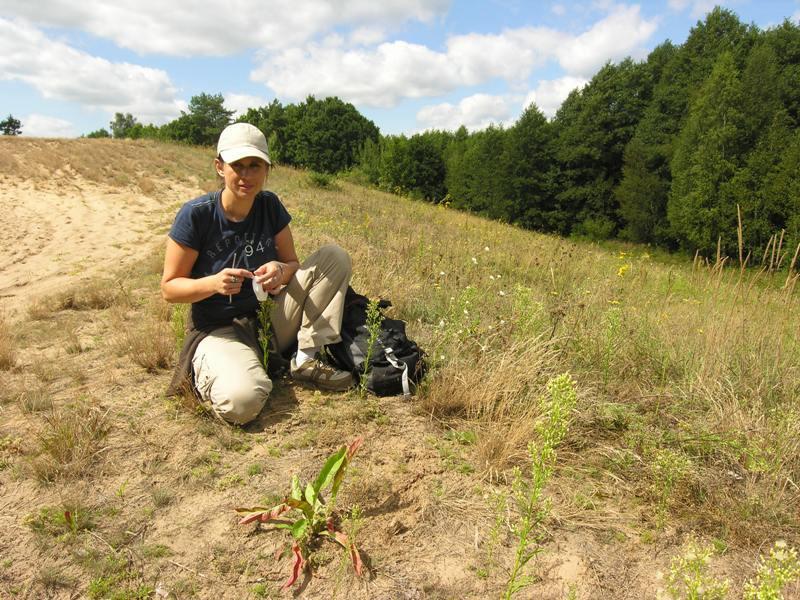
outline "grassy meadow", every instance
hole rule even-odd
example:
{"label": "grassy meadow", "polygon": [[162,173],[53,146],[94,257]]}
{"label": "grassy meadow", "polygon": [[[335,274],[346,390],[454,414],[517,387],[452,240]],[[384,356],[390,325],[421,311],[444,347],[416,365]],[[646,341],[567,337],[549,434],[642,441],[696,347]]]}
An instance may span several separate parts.
{"label": "grassy meadow", "polygon": [[[601,245],[542,235],[329,178],[278,167],[267,182],[293,214],[292,228],[299,254],[305,257],[322,243],[337,242],[353,256],[355,290],[392,301],[389,315],[408,321],[408,334],[426,350],[431,370],[413,400],[311,392],[280,380],[262,417],[244,429],[224,426],[188,401],[175,402],[162,396],[177,354],[183,311],[160,300],[158,286],[164,237],[179,203],[163,203],[163,222],[133,267],[110,269],[107,277],[82,280],[54,295],[28,299],[25,314],[0,319],[0,597],[14,598],[277,598],[288,573],[288,558],[274,559],[288,537],[237,523],[235,506],[274,505],[288,490],[292,473],[312,478],[330,453],[360,435],[365,439],[336,501],[340,517],[362,551],[367,573],[355,578],[343,554],[326,544],[313,556],[314,575],[301,584],[300,598],[509,598],[512,578],[522,583],[517,598],[780,598],[750,593],[783,587],[784,598],[800,597],[795,547],[800,546],[800,304],[794,248],[773,249],[740,270],[737,259],[709,261],[664,255],[639,246]],[[122,187],[155,198],[176,181],[202,191],[212,185],[211,151],[142,141],[3,142],[0,166],[12,178]],[[568,402],[552,389],[558,379],[574,391]]]}

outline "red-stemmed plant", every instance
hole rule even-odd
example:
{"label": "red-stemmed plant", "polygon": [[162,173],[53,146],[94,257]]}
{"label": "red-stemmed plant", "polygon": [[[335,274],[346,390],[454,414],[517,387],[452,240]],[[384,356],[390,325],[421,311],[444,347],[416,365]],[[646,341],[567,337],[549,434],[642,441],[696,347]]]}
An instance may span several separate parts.
{"label": "red-stemmed plant", "polygon": [[[292,571],[281,589],[287,589],[294,585],[306,567],[310,548],[318,539],[327,539],[339,545],[348,553],[356,573],[361,576],[363,568],[363,563],[353,540],[337,527],[333,512],[336,497],[348,465],[362,443],[362,438],[358,438],[348,445],[343,446],[328,458],[314,482],[309,482],[303,487],[297,475],[293,476],[290,495],[279,504],[270,508],[265,507],[237,508],[236,512],[243,517],[239,524],[246,524],[254,522],[271,525],[273,529],[283,529],[289,531],[292,537],[291,551],[292,557]],[[326,502],[323,495],[329,487],[330,493]]]}

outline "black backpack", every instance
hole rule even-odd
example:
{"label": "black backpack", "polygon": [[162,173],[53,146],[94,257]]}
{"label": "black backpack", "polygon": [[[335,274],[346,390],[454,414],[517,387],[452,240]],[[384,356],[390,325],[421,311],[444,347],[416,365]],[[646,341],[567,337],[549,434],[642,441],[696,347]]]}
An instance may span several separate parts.
{"label": "black backpack", "polygon": [[[382,318],[380,330],[371,354],[366,386],[369,391],[379,396],[401,395],[411,395],[425,372],[424,352],[411,340],[406,336],[405,321],[387,318],[381,313]],[[358,382],[364,371],[370,336],[367,325],[367,310],[369,299],[348,287],[345,299],[345,304],[340,342],[326,346],[326,350],[333,365],[340,369],[352,372]],[[379,309],[384,309],[392,305],[386,300],[380,300]]]}

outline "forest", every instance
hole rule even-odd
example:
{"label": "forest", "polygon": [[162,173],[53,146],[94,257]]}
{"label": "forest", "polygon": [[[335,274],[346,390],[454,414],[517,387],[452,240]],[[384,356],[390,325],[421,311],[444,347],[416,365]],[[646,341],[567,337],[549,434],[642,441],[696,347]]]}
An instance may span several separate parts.
{"label": "forest", "polygon": [[[435,203],[441,203],[524,228],[598,240],[615,238],[704,256],[748,254],[757,258],[778,244],[791,250],[800,243],[800,54],[800,26],[788,20],[766,31],[740,21],[735,13],[718,7],[695,25],[683,45],[665,41],[640,62],[630,59],[604,65],[584,88],[573,90],[552,119],[547,119],[535,104],[529,105],[512,127],[492,126],[480,131],[427,131],[411,135],[382,135],[375,124],[339,98],[308,98],[302,103],[284,105],[276,100],[266,106],[250,109],[236,120],[251,122],[267,133],[273,158],[280,163],[347,177],[361,183]],[[220,130],[232,120],[233,112],[224,109],[222,94],[193,96],[186,113],[161,127],[140,124],[132,115],[115,114],[110,133],[103,129],[86,137],[152,138],[212,146]]]}

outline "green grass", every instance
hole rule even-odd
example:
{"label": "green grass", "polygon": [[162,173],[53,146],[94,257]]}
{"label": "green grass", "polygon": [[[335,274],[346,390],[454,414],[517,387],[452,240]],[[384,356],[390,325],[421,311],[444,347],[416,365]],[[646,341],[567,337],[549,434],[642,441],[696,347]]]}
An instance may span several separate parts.
{"label": "green grass", "polygon": [[[524,453],[524,437],[506,444],[510,419],[523,430],[538,417],[530,408],[549,373],[568,371],[575,377],[579,394],[576,436],[583,450],[579,462],[604,458],[609,444],[615,453],[629,453],[634,460],[614,467],[635,497],[662,507],[651,512],[653,521],[683,519],[710,532],[724,530],[743,540],[766,536],[782,523],[794,522],[783,483],[800,477],[800,453],[792,438],[800,429],[795,399],[800,395],[800,345],[796,333],[798,293],[788,294],[757,272],[700,265],[627,245],[609,248],[532,233],[430,205],[403,200],[343,183],[338,202],[301,188],[298,181],[288,176],[280,190],[291,212],[303,214],[294,234],[309,249],[331,237],[351,252],[354,260],[354,288],[372,297],[388,297],[393,301],[396,315],[409,321],[409,332],[427,352],[434,367],[418,399],[424,410],[454,423],[465,417],[476,424],[475,448],[487,470],[507,468]],[[674,456],[686,455],[692,464],[691,477],[678,477],[664,469],[664,455],[651,450],[662,445]],[[748,483],[747,499],[738,497],[729,482],[718,478],[719,471],[741,473]],[[759,515],[735,510],[736,505],[755,501],[770,509]],[[747,441],[741,431],[752,432]]]}

